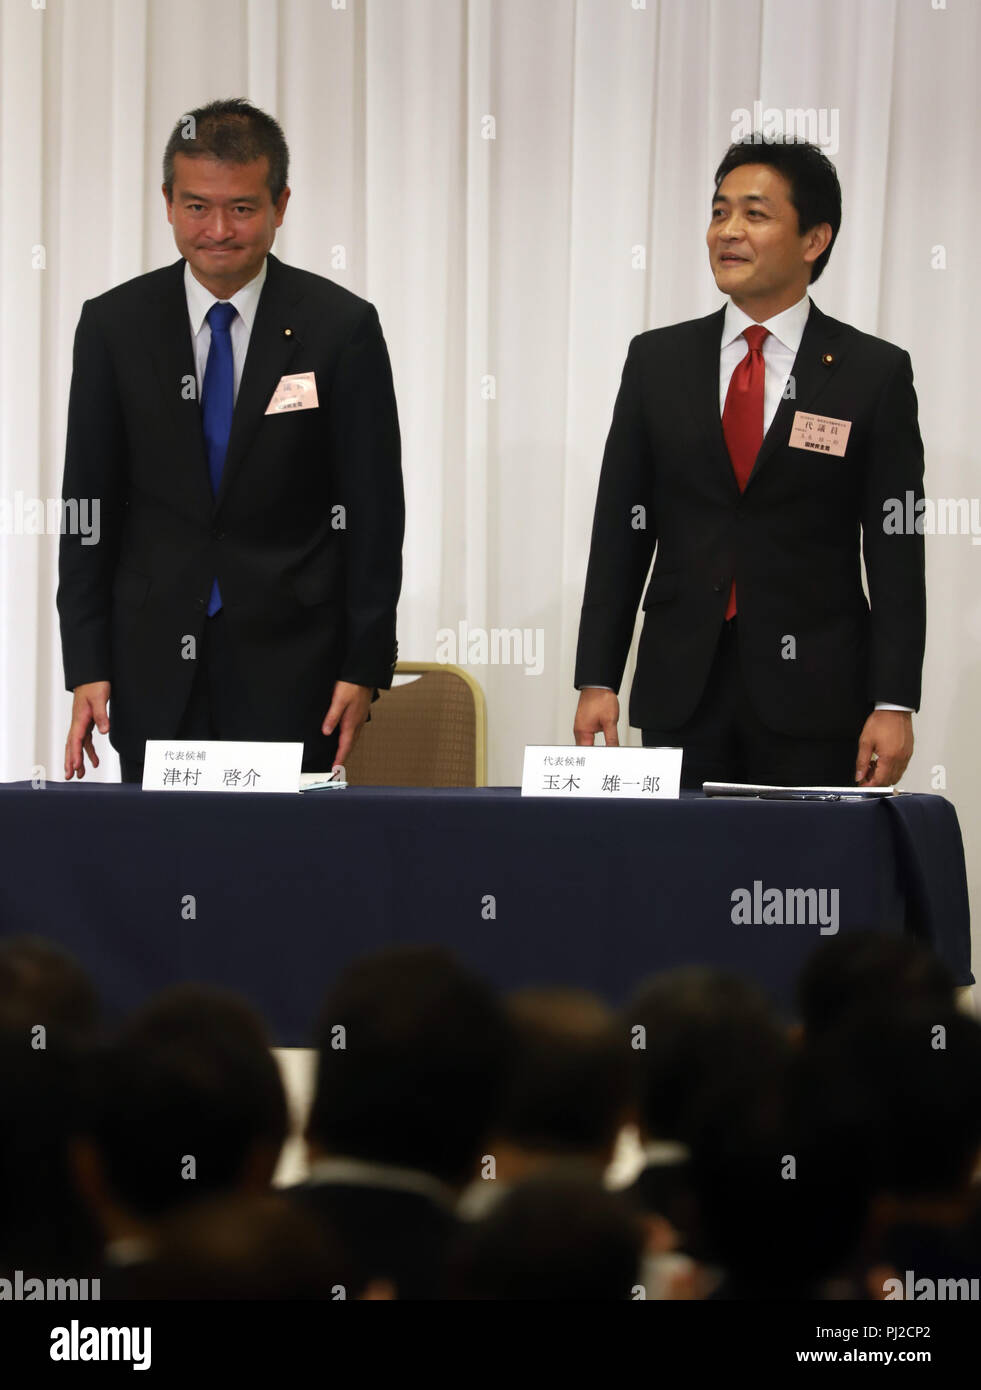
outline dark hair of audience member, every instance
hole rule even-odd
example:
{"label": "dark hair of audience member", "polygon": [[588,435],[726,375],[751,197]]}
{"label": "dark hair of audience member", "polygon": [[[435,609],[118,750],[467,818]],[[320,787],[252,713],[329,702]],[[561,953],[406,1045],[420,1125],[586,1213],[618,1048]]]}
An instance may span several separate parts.
{"label": "dark hair of audience member", "polygon": [[951,1006],[935,1007],[898,1000],[889,1007],[846,1017],[838,1026],[805,1043],[800,1066],[807,1069],[815,1108],[821,1103],[823,1129],[849,1156],[850,1168],[872,1193],[909,1201],[967,1195],[981,1146],[981,1024]]}
{"label": "dark hair of audience member", "polygon": [[335,1240],[328,1236],[323,1222],[311,1222],[303,1211],[278,1193],[235,1193],[178,1208],[163,1219],[154,1232],[153,1255],[148,1261],[119,1271],[119,1297],[143,1299],[220,1300],[236,1299],[273,1300],[311,1299],[338,1300],[351,1297],[345,1258]]}
{"label": "dark hair of audience member", "polygon": [[9,937],[0,942],[0,1209],[0,1272],[20,1268],[32,1276],[65,1275],[87,1277],[97,1266],[100,1243],[94,1223],[73,1186],[68,1148],[79,1113],[79,1087],[83,1053],[95,1040],[100,1014],[98,995],[84,971],[68,953],[37,937]]}
{"label": "dark hair of audience member", "polygon": [[[893,1260],[898,1249],[917,1250],[922,1261],[930,1249],[954,1262],[958,1241],[954,1227],[944,1228],[951,1210],[969,1212],[971,1178],[981,1149],[981,1027],[952,1008],[927,1008],[898,999],[888,1008],[850,1014],[836,1027],[806,1041],[794,1063],[789,1146],[797,1158],[798,1204],[811,1191],[810,1231],[828,1246],[839,1227],[839,1254],[831,1274],[849,1276],[862,1291],[863,1269]],[[786,1258],[800,1260],[801,1240]],[[938,1211],[944,1211],[944,1220],[930,1230]]]}
{"label": "dark hair of audience member", "polygon": [[437,947],[392,948],[356,961],[344,970],[327,996],[318,1037],[319,1059],[317,1081],[307,1132],[313,1150],[334,1157],[356,1158],[423,1171],[461,1189],[471,1178],[496,1115],[510,1060],[509,1031],[504,1010],[490,986],[466,970],[449,952]]}
{"label": "dark hair of audience member", "polygon": [[798,977],[797,990],[798,1011],[806,1036],[813,1037],[834,1028],[851,1012],[887,1008],[900,1001],[948,1010],[953,1005],[955,985],[950,972],[931,950],[910,936],[869,931],[848,932],[825,940],[808,959]]}
{"label": "dark hair of audience member", "polygon": [[521,990],[510,995],[505,1001],[514,1034],[515,1060],[505,1092],[494,1137],[531,1154],[595,1157],[603,1166],[610,1161],[629,1104],[631,1075],[630,1060],[613,1012],[600,1000],[586,991],[556,988]]}
{"label": "dark hair of audience member", "polygon": [[691,1171],[702,1228],[702,1259],[725,1272],[723,1283],[712,1297],[734,1299],[800,1300],[824,1297],[831,1281],[846,1270],[860,1244],[869,1208],[870,1192],[850,1147],[842,1143],[837,1120],[850,1109],[837,1071],[816,1073],[805,1050],[788,1049],[774,1067],[760,1067],[758,1087],[737,1108],[715,1109],[709,1101],[696,1124]]}
{"label": "dark hair of audience member", "polygon": [[0,1276],[18,1268],[35,1277],[66,1274],[81,1278],[97,1272],[101,1242],[94,1221],[74,1187],[69,1156],[70,1143],[79,1118],[80,1061],[72,1046],[54,1041],[43,1049],[32,1047],[29,1031],[0,1029]]}
{"label": "dark hair of audience member", "polygon": [[0,1028],[9,1031],[28,1031],[41,1025],[45,1032],[45,1045],[58,1041],[86,1045],[95,1041],[100,1021],[100,1002],[94,986],[78,962],[64,950],[40,938],[29,936],[18,936],[0,940]]}
{"label": "dark hair of audience member", "polygon": [[550,1171],[524,1180],[503,1194],[487,1216],[464,1227],[450,1261],[449,1285],[453,1297],[466,1300],[573,1300],[606,1301],[631,1299],[640,1283],[644,1238],[640,1222],[620,1197],[587,1178]]}
{"label": "dark hair of audience member", "polygon": [[652,977],[641,986],[620,1014],[626,1045],[634,1059],[640,1127],[646,1138],[690,1144],[704,1111],[721,1108],[727,1114],[756,1090],[760,1073],[786,1060],[789,1048],[786,1033],[763,992],[755,984],[734,974],[694,965],[675,969]]}
{"label": "dark hair of audience member", "polygon": [[222,990],[186,985],[165,991],[126,1021],[114,1039],[96,1056],[89,1078],[90,1111],[85,1129],[94,1146],[109,1193],[129,1213],[152,1219],[188,1201],[242,1187],[263,1188],[270,1182],[288,1127],[287,1104],[279,1072],[262,1021],[245,1001]]}

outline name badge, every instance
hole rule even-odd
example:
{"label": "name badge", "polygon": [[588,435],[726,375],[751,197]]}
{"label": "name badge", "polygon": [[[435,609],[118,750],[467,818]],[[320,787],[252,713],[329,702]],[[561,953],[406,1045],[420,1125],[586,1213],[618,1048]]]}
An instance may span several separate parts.
{"label": "name badge", "polygon": [[540,746],[525,747],[521,794],[525,796],[567,799],[585,797],[612,800],[635,799],[678,799],[683,750],[679,748],[592,747]]}
{"label": "name badge", "polygon": [[253,792],[299,793],[303,744],[282,742],[243,742],[214,740],[184,741],[147,740],[142,788],[149,791],[198,791],[240,793]]}
{"label": "name badge", "polygon": [[789,438],[789,446],[830,455],[844,456],[851,425],[849,421],[796,411]]}
{"label": "name badge", "polygon": [[265,412],[266,415],[292,412],[298,410],[317,408],[319,404],[316,385],[315,373],[311,371],[281,377]]}

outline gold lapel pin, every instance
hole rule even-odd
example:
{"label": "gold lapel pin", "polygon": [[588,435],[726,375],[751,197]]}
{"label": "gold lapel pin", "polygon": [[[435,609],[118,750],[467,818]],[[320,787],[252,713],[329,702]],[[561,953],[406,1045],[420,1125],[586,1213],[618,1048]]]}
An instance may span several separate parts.
{"label": "gold lapel pin", "polygon": [[292,336],[292,330],[290,327],[286,327],[283,331],[285,337],[289,337]]}
{"label": "gold lapel pin", "polygon": [[823,366],[830,367],[834,361],[834,356],[830,353],[826,353],[822,355],[821,361]]}

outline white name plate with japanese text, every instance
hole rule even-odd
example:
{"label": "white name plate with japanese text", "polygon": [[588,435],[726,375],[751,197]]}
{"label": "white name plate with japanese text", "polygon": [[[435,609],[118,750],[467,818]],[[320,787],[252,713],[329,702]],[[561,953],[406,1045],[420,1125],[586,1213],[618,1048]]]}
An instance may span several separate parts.
{"label": "white name plate with japanese text", "polygon": [[299,793],[303,746],[301,742],[245,742],[214,740],[148,741],[145,752],[143,790],[230,792],[262,792]]}
{"label": "white name plate with japanese text", "polygon": [[525,796],[565,798],[577,797],[604,798],[609,800],[632,799],[678,799],[683,749],[667,747],[648,748],[595,746],[583,747],[531,745],[525,748],[521,794]]}

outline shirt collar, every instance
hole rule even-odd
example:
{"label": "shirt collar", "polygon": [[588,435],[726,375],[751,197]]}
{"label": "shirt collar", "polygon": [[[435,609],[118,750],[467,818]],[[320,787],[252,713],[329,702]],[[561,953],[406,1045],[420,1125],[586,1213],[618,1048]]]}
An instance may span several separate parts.
{"label": "shirt collar", "polygon": [[[810,307],[810,298],[806,295],[797,303],[762,323],[776,339],[795,355],[799,349]],[[730,300],[726,306],[721,345],[722,349],[734,342],[747,328],[756,322]]]}
{"label": "shirt collar", "polygon": [[[189,263],[185,260],[184,283],[192,334],[196,337],[200,330],[208,312],[214,303],[222,302],[194,277]],[[267,274],[267,258],[264,258],[259,272],[233,295],[228,302],[233,304],[251,334],[260,294]]]}
{"label": "shirt collar", "polygon": [[643,1151],[647,1166],[658,1166],[683,1162],[690,1158],[690,1150],[686,1145],[672,1141],[660,1141],[652,1140],[643,1145]]}
{"label": "shirt collar", "polygon": [[153,1256],[153,1251],[148,1241],[141,1237],[128,1236],[118,1238],[107,1243],[103,1252],[105,1263],[111,1266],[121,1268],[148,1261]]}
{"label": "shirt collar", "polygon": [[452,1188],[430,1174],[421,1171],[349,1157],[328,1157],[315,1160],[310,1165],[309,1180],[312,1185],[331,1184],[370,1186],[412,1192],[428,1197],[439,1205],[451,1210],[456,1210],[458,1197]]}

